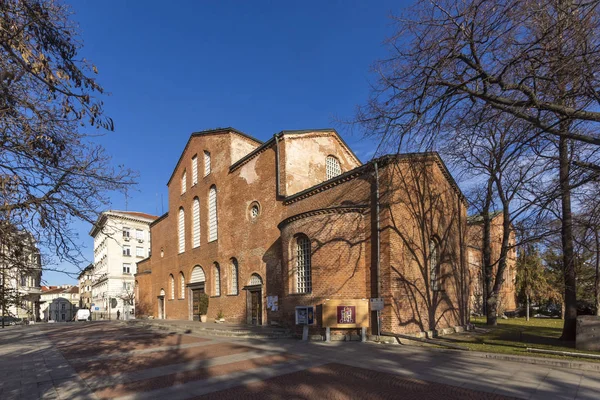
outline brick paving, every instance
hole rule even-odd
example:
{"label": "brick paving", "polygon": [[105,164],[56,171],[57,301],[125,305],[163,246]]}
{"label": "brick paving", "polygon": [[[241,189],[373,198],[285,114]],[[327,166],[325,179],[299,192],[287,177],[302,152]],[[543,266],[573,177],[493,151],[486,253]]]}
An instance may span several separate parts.
{"label": "brick paving", "polygon": [[394,399],[413,399],[434,400],[443,399],[447,400],[478,399],[501,400],[513,398],[495,394],[476,391],[439,383],[434,383],[412,378],[400,378],[395,375],[336,363],[330,363],[298,372],[269,379],[263,381],[197,397],[196,400],[247,399],[325,399],[332,400],[355,399],[375,400]]}
{"label": "brick paving", "polygon": [[535,399],[561,398],[570,399],[598,399],[600,391],[600,373],[588,372],[473,357],[466,353],[432,351],[427,349],[402,346],[379,346],[372,343],[309,343],[288,339],[272,340],[221,338],[155,330],[144,327],[132,327],[113,322],[38,325],[8,328],[0,332],[0,399],[137,399],[284,399],[390,399],[394,398],[423,399],[499,399],[512,398]]}

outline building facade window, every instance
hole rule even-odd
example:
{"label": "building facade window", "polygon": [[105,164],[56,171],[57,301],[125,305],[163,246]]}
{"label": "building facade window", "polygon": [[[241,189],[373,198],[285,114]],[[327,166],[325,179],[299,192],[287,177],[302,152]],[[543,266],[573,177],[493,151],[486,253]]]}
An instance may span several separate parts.
{"label": "building facade window", "polygon": [[179,253],[183,253],[185,250],[185,216],[184,209],[180,207],[179,211],[178,230],[178,238],[179,244],[178,242]]}
{"label": "building facade window", "polygon": [[129,240],[130,236],[130,229],[126,227],[124,227],[122,233],[123,237],[125,240]]}
{"label": "building facade window", "polygon": [[210,174],[211,170],[211,157],[210,152],[206,151],[204,151],[204,176],[206,176]]}
{"label": "building facade window", "polygon": [[209,191],[209,242],[217,240],[218,236],[218,229],[217,222],[218,224],[217,215],[217,191],[216,186],[213,185]]}
{"label": "building facade window", "polygon": [[123,247],[123,255],[126,256],[130,256],[131,254],[131,246],[125,245]]}
{"label": "building facade window", "polygon": [[170,298],[172,300],[176,299],[175,298],[175,282],[174,277],[171,273],[169,276]]}
{"label": "building facade window", "polygon": [[312,290],[311,267],[311,247],[310,240],[305,235],[301,235],[296,238],[296,264],[297,286],[297,293],[310,293]]}
{"label": "building facade window", "polygon": [[141,242],[145,241],[144,240],[144,231],[140,229],[136,229],[136,239]]}
{"label": "building facade window", "polygon": [[131,272],[131,264],[129,263],[123,263],[123,274],[130,274]]}
{"label": "building facade window", "polygon": [[143,257],[145,256],[144,252],[144,248],[142,247],[136,247],[136,256],[139,257]]}
{"label": "building facade window", "polygon": [[214,279],[215,283],[214,284],[215,292],[215,296],[219,296],[221,295],[220,284],[220,268],[219,264],[215,262],[214,265]]}
{"label": "building facade window", "polygon": [[178,298],[182,299],[185,299],[185,280],[183,272],[180,272],[180,297]]}
{"label": "building facade window", "polygon": [[439,290],[439,281],[438,277],[439,265],[439,253],[438,244],[435,239],[431,239],[429,243],[429,248],[430,258],[429,262],[430,272],[430,286],[433,291]]}
{"label": "building facade window", "polygon": [[198,182],[198,159],[197,155],[194,155],[192,158],[192,186],[197,184]]}
{"label": "building facade window", "polygon": [[184,171],[181,178],[181,194],[183,195],[186,191],[186,185],[187,181],[186,176],[186,171]]}
{"label": "building facade window", "polygon": [[200,246],[200,208],[199,199],[195,198],[193,201],[193,205],[192,214],[193,214],[192,221],[193,246],[191,247],[196,248]]}
{"label": "building facade window", "polygon": [[326,179],[328,180],[333,178],[341,174],[341,167],[339,161],[336,157],[329,155],[331,156],[327,156],[326,161]]}
{"label": "building facade window", "polygon": [[230,269],[231,267],[230,276],[230,281],[229,294],[232,295],[238,295],[238,278],[239,268],[237,260],[234,258],[231,259],[231,264]]}

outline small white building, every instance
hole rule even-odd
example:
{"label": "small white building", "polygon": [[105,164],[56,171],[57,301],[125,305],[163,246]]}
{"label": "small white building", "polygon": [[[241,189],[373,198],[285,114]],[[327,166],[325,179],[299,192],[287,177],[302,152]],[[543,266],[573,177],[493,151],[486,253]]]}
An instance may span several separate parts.
{"label": "small white building", "polygon": [[102,213],[89,234],[94,238],[94,264],[92,278],[91,310],[96,314],[94,318],[116,319],[118,315],[122,319],[132,318],[135,314],[134,293],[134,275],[137,271],[137,262],[150,256],[150,224],[159,217],[139,212],[110,210]]}
{"label": "small white building", "polygon": [[73,320],[79,308],[79,289],[77,286],[69,285],[57,286],[43,287],[40,301],[43,318],[46,321],[65,322]]}

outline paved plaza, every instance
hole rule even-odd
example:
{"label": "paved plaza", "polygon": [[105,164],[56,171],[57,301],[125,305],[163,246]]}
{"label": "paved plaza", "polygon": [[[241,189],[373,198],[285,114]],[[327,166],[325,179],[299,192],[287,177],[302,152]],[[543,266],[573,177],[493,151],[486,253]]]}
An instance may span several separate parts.
{"label": "paved plaza", "polygon": [[73,323],[11,327],[0,331],[0,399],[188,399],[441,399],[499,399],[512,398],[535,399],[598,399],[600,395],[600,373],[481,358],[465,352],[443,352],[419,347],[356,342],[318,343],[286,339],[270,340],[215,337],[196,333],[181,333],[157,330],[141,325],[127,325],[116,322]]}

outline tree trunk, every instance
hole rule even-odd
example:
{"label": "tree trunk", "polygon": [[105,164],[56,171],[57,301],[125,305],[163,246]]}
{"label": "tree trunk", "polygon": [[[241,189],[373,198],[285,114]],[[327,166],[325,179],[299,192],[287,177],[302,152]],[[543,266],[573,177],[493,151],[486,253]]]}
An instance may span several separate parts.
{"label": "tree trunk", "polygon": [[526,296],[526,321],[529,321],[530,319],[530,298],[528,294]]}
{"label": "tree trunk", "polygon": [[559,168],[561,196],[562,216],[561,237],[563,252],[564,296],[564,303],[565,307],[563,331],[560,339],[564,341],[574,341],[576,334],[576,319],[577,315],[576,296],[576,276],[574,255],[573,234],[573,224],[571,206],[570,170],[569,141],[562,136],[559,140]]}
{"label": "tree trunk", "polygon": [[598,230],[596,228],[595,233],[596,254],[595,265],[595,294],[596,312],[596,316],[600,316],[600,238]]}
{"label": "tree trunk", "polygon": [[497,297],[494,291],[493,268],[491,258],[491,224],[490,211],[493,193],[493,179],[489,177],[486,190],[486,195],[482,212],[483,224],[483,241],[482,245],[483,253],[483,262],[485,285],[485,303],[486,321],[487,325],[497,325],[497,317],[496,313],[497,309]]}

